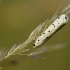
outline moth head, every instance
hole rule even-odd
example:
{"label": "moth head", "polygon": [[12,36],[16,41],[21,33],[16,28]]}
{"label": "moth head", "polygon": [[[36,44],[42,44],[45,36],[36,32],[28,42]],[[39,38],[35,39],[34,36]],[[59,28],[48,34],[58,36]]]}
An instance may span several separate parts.
{"label": "moth head", "polygon": [[60,19],[62,19],[64,23],[67,23],[68,21],[68,16],[64,14],[63,13],[60,17]]}

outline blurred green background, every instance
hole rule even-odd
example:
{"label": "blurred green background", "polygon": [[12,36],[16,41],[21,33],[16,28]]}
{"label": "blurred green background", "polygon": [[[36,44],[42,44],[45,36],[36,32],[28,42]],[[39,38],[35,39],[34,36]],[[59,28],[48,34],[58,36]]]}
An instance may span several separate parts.
{"label": "blurred green background", "polygon": [[[19,44],[27,39],[27,38],[33,29],[39,25],[39,24],[44,22],[47,18],[51,18],[55,12],[58,8],[60,5],[61,7],[59,13],[61,13],[61,12],[66,5],[70,4],[70,0],[0,0],[0,49],[3,45],[3,47],[11,48],[14,44]],[[62,43],[66,43],[69,45],[66,48],[62,49],[55,51],[57,50],[47,53],[40,55],[46,58],[45,60],[41,59],[39,59],[23,56],[17,56],[19,55],[12,56],[1,62],[0,61],[0,66],[3,66],[3,69],[1,70],[70,70],[70,26],[69,22],[66,26],[65,26],[60,30],[45,44],[46,46],[49,45]]]}

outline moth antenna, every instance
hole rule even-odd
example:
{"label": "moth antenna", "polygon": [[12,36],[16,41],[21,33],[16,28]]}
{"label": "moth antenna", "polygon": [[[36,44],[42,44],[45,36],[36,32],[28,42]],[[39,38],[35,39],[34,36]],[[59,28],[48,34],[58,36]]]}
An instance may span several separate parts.
{"label": "moth antenna", "polygon": [[70,11],[70,3],[68,6],[64,8],[61,14],[66,14],[67,15]]}
{"label": "moth antenna", "polygon": [[66,9],[68,5],[66,5],[63,9],[61,13]]}

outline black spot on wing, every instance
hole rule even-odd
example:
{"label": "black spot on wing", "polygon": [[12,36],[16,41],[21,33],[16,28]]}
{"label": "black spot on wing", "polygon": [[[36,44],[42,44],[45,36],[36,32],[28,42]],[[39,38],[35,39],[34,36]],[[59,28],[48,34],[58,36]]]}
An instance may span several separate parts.
{"label": "black spot on wing", "polygon": [[52,25],[54,25],[53,23]]}
{"label": "black spot on wing", "polygon": [[38,39],[38,41],[39,41],[39,40]]}
{"label": "black spot on wing", "polygon": [[50,31],[51,30],[47,31],[50,32]]}
{"label": "black spot on wing", "polygon": [[50,38],[48,37],[47,37],[45,38]]}
{"label": "black spot on wing", "polygon": [[58,22],[57,20],[58,24],[60,23]]}
{"label": "black spot on wing", "polygon": [[54,26],[55,28],[55,25]]}
{"label": "black spot on wing", "polygon": [[64,18],[67,20],[67,17]]}
{"label": "black spot on wing", "polygon": [[58,18],[59,19],[60,19],[59,15]]}
{"label": "black spot on wing", "polygon": [[53,23],[52,25],[55,27],[55,25]]}
{"label": "black spot on wing", "polygon": [[43,34],[45,34],[44,32]]}
{"label": "black spot on wing", "polygon": [[32,45],[35,46],[35,44]]}

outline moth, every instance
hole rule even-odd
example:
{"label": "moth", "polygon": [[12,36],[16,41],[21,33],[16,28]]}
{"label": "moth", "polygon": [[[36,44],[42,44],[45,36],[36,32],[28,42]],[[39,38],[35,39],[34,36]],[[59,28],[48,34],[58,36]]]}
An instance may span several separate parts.
{"label": "moth", "polygon": [[54,34],[64,26],[66,25],[69,19],[68,14],[70,11],[70,5],[66,6],[68,7],[65,7],[60,15],[57,15],[57,13],[59,9],[58,9],[51,19],[49,21],[48,19],[43,23],[42,23],[34,30],[33,31],[29,37],[30,39],[31,37],[34,38],[35,41],[33,45],[33,48],[39,47],[49,40]]}

